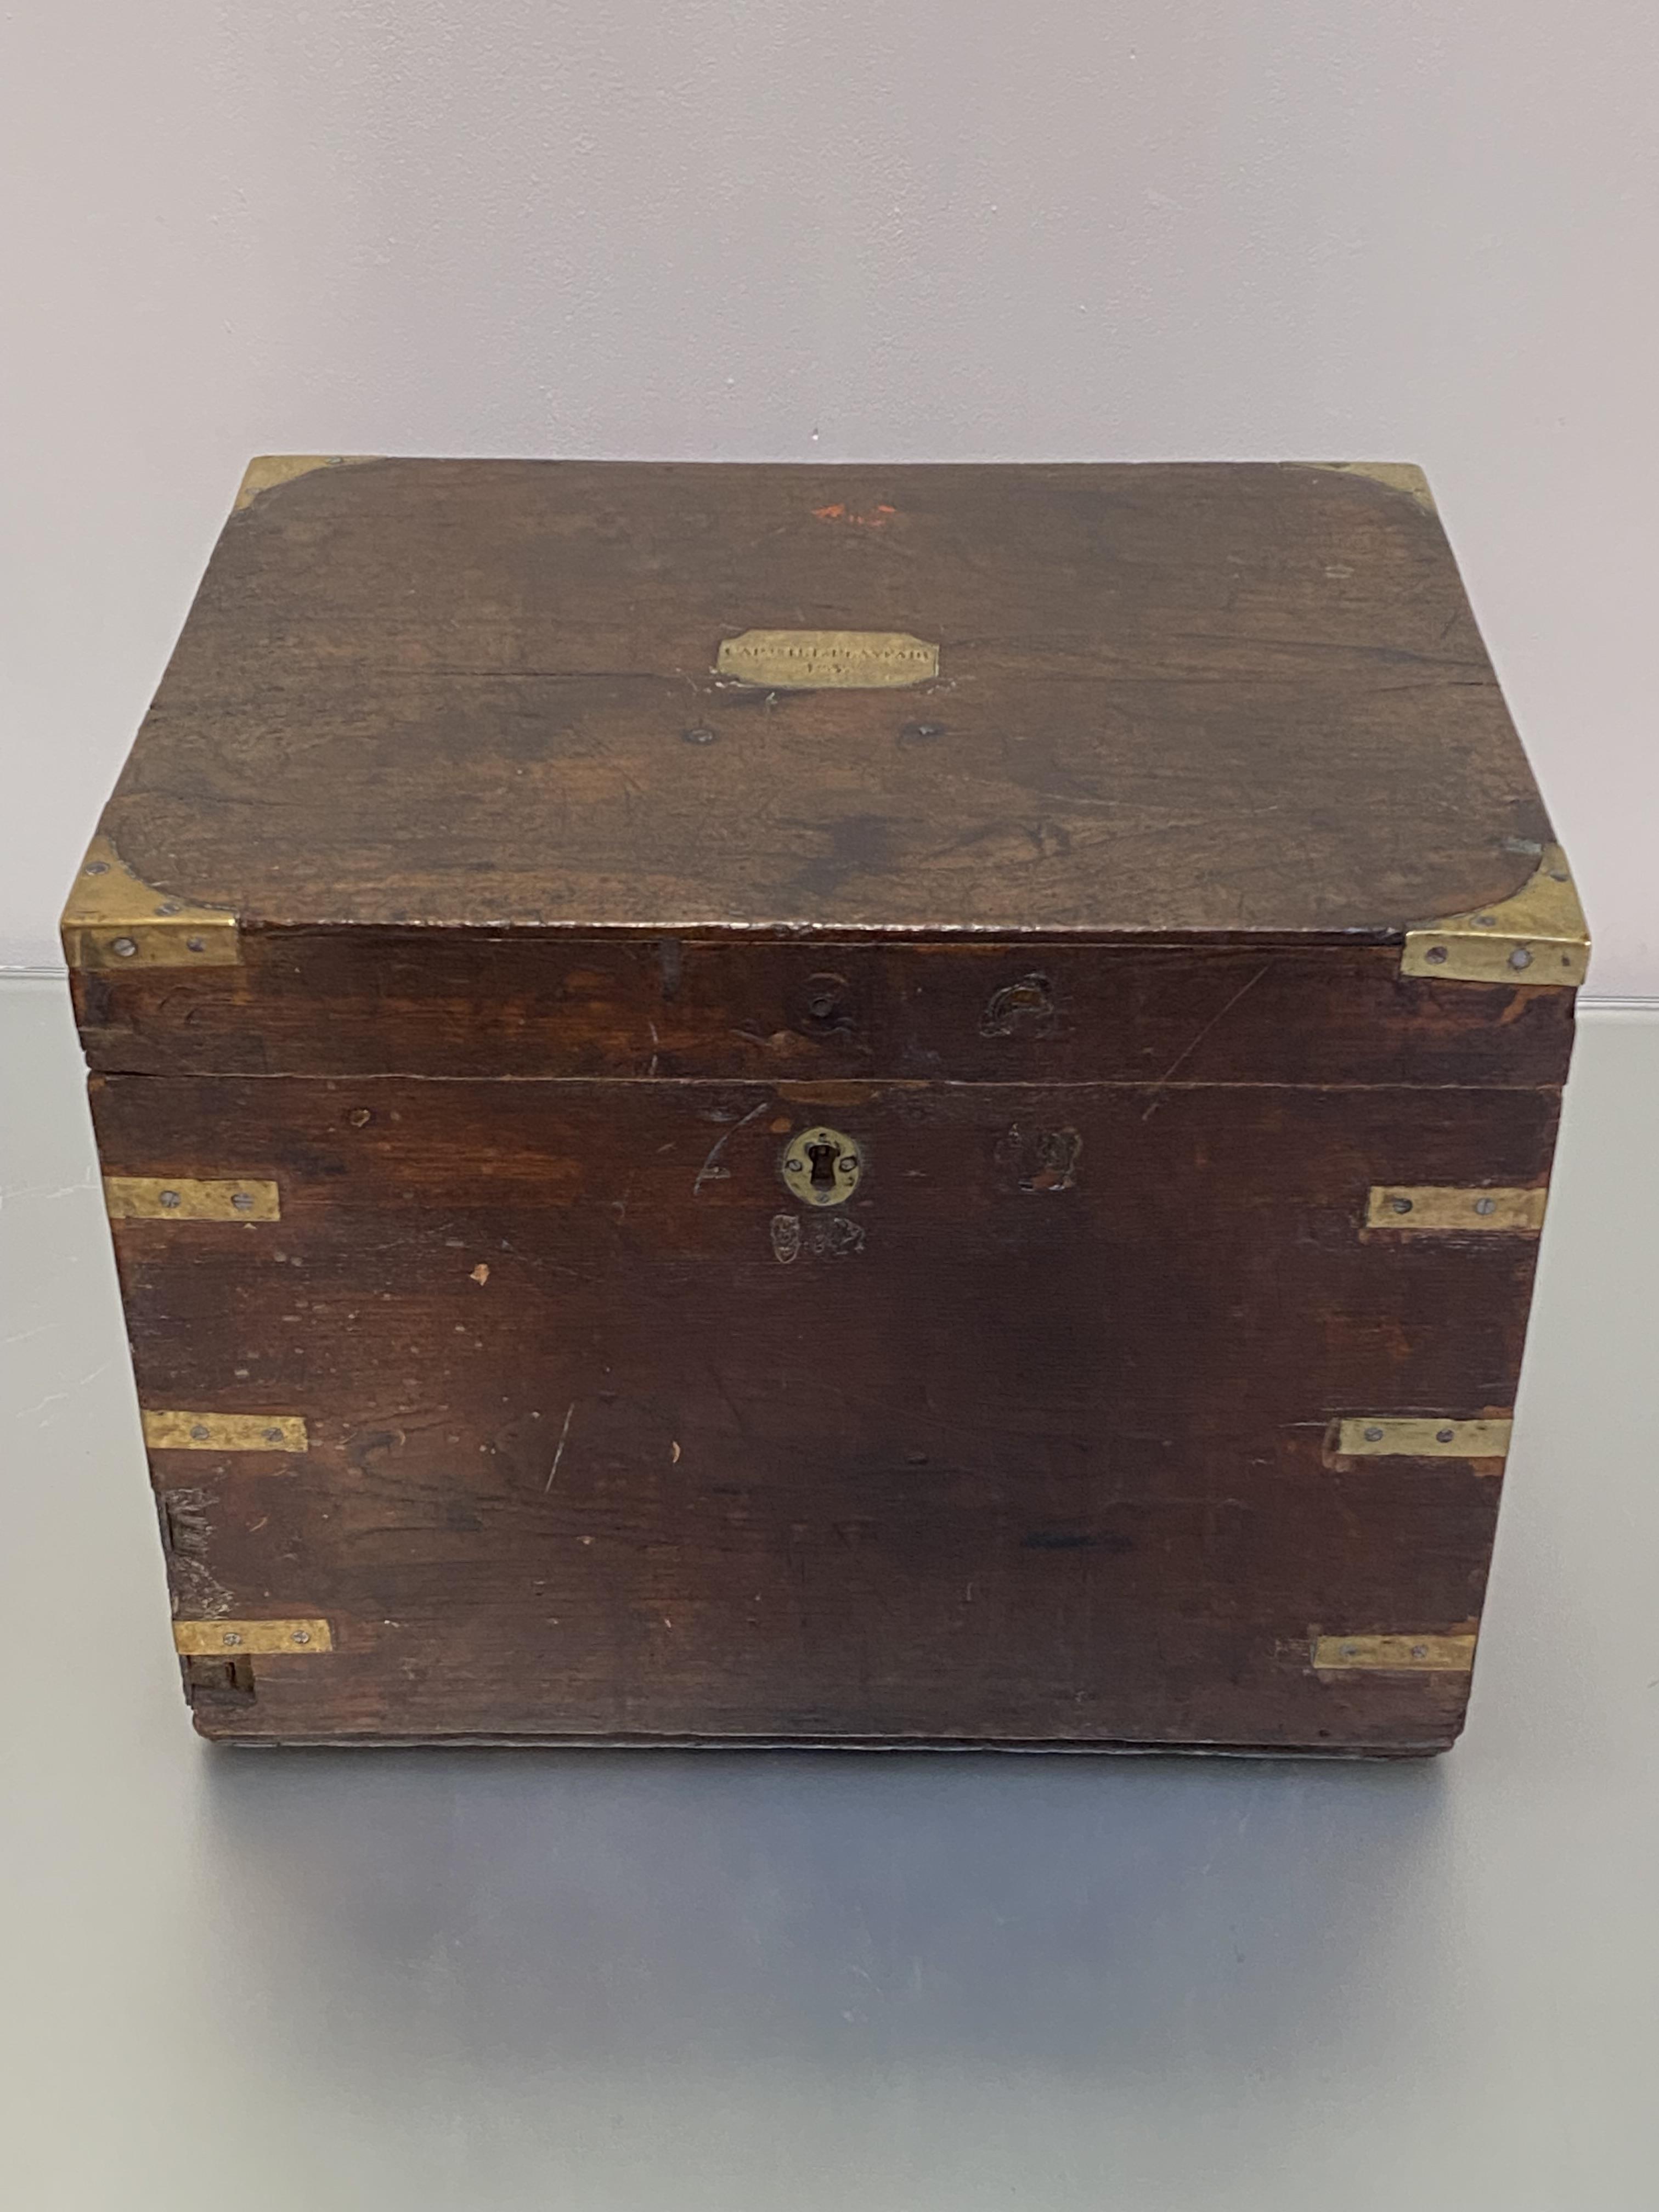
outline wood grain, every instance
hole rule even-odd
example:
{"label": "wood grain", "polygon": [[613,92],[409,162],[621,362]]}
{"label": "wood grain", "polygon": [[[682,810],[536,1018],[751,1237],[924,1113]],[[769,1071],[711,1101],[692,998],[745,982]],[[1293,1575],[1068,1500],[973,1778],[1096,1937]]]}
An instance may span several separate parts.
{"label": "wood grain", "polygon": [[[789,1206],[777,1170],[788,1129],[823,1112],[755,1085],[134,1078],[94,1085],[101,1148],[126,1173],[214,1152],[234,1129],[240,1158],[283,1182],[280,1230],[123,1220],[114,1231],[145,1403],[304,1413],[306,1457],[155,1453],[156,1483],[190,1488],[192,1587],[207,1573],[236,1619],[314,1613],[332,1625],[331,1657],[257,1662],[256,1694],[197,1699],[201,1726],[245,1738],[664,1736],[1175,1742],[1420,1749],[1448,1742],[1462,1720],[1467,1680],[1318,1679],[1309,1639],[1318,1633],[1466,1634],[1480,1613],[1499,1482],[1455,1462],[1328,1463],[1328,1424],[1355,1411],[1479,1417],[1513,1403],[1536,1243],[1496,1237],[1379,1243],[1362,1233],[1369,1185],[1404,1173],[1526,1182],[1547,1173],[1558,1102],[1548,1091],[1122,1089],[1097,1085],[866,1085],[835,1109],[867,1160],[844,1237],[781,1263],[771,1224]],[[1030,1186],[1019,1134],[1069,1130],[1075,1174],[1061,1188]]]}
{"label": "wood grain", "polygon": [[[1549,829],[1436,519],[1409,495],[1361,476],[1298,465],[828,467],[391,460],[314,471],[263,492],[230,520],[102,827],[145,882],[261,924],[426,924],[690,933],[758,930],[1386,934],[1516,890]],[[770,692],[714,678],[720,641],[748,628],[903,630],[941,647],[939,682],[900,692]]]}
{"label": "wood grain", "polygon": [[675,1079],[999,1080],[1559,1085],[1570,1059],[1574,994],[1560,989],[1402,977],[1397,949],[1387,946],[954,945],[714,943],[669,939],[561,941],[544,937],[356,929],[249,933],[237,968],[86,973],[74,978],[83,1040],[94,1067],[108,1072]]}

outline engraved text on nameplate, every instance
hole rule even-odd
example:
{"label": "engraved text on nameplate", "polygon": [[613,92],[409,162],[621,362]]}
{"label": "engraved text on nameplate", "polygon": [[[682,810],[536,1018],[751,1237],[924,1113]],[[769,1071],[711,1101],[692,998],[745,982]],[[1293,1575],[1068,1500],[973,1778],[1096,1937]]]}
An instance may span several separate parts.
{"label": "engraved text on nameplate", "polygon": [[715,672],[750,684],[776,689],[890,688],[911,685],[938,677],[939,648],[908,634],[846,631],[750,629],[719,643]]}

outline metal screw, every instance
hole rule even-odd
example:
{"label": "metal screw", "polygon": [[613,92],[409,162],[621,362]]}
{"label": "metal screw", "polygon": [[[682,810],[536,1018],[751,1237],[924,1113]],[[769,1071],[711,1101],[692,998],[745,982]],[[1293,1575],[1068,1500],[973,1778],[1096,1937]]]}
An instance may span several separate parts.
{"label": "metal screw", "polygon": [[699,725],[689,727],[683,732],[684,741],[698,745],[711,744],[716,740],[717,732],[707,726]]}
{"label": "metal screw", "polygon": [[1407,1198],[1396,1196],[1389,1201],[1391,1211],[1398,1214],[1406,1214],[1413,1210],[1413,1201]]}
{"label": "metal screw", "polygon": [[157,906],[155,911],[158,915],[167,916],[176,915],[183,910],[183,902],[176,900],[164,902]]}
{"label": "metal screw", "polygon": [[1383,1440],[1384,1430],[1380,1425],[1370,1425],[1366,1427],[1364,1432],[1364,1439],[1369,1442],[1376,1443]]}
{"label": "metal screw", "polygon": [[206,1440],[210,1435],[210,1429],[206,1425],[200,1423],[192,1424],[190,1433],[193,1440]]}
{"label": "metal screw", "polygon": [[1496,1200],[1488,1196],[1477,1199],[1474,1202],[1474,1210],[1478,1215],[1488,1216],[1496,1211]]}
{"label": "metal screw", "polygon": [[1430,948],[1425,956],[1428,962],[1436,964],[1442,964],[1449,958],[1449,949],[1443,945],[1437,945]]}
{"label": "metal screw", "polygon": [[206,950],[205,940],[200,936],[191,936],[186,940],[186,949],[192,952],[203,952]]}
{"label": "metal screw", "polygon": [[1523,946],[1517,946],[1510,952],[1509,964],[1517,969],[1523,969],[1532,964],[1533,955],[1528,949]]}
{"label": "metal screw", "polygon": [[1425,1644],[1419,1642],[1413,1644],[1411,1648],[1411,1655],[1413,1659],[1419,1660],[1426,1658],[1428,1655],[1428,1648]]}
{"label": "metal screw", "polygon": [[1340,1648],[1340,1653],[1343,1657],[1351,1659],[1358,1656],[1358,1646],[1352,1643],[1345,1643]]}
{"label": "metal screw", "polygon": [[162,1190],[159,1194],[159,1202],[162,1207],[171,1210],[178,1208],[181,1203],[180,1194],[175,1190]]}
{"label": "metal screw", "polygon": [[283,1440],[283,1431],[279,1427],[270,1427],[263,1432],[265,1440],[273,1443],[281,1443]]}
{"label": "metal screw", "polygon": [[1476,924],[1481,927],[1492,927],[1497,926],[1497,917],[1492,915],[1482,915],[1475,917]]}
{"label": "metal screw", "polygon": [[100,860],[88,863],[84,872],[87,875],[98,875],[108,872],[108,864]]}
{"label": "metal screw", "polygon": [[785,1164],[787,1172],[798,1175],[802,1171],[802,1163],[798,1158],[791,1158]]}
{"label": "metal screw", "polygon": [[291,1639],[295,1644],[301,1645],[308,1644],[311,1640],[310,1632],[303,1630],[295,1631]]}
{"label": "metal screw", "polygon": [[138,948],[135,940],[127,935],[113,939],[111,949],[119,957],[129,957],[136,954]]}
{"label": "metal screw", "polygon": [[1443,1444],[1451,1443],[1454,1439],[1455,1431],[1450,1426],[1440,1428],[1436,1433],[1437,1441]]}
{"label": "metal screw", "polygon": [[239,1632],[226,1632],[222,1637],[222,1643],[228,1646],[240,1645],[244,1639]]}
{"label": "metal screw", "polygon": [[238,1190],[232,1194],[230,1204],[235,1210],[246,1212],[252,1209],[254,1201],[252,1194],[246,1191]]}

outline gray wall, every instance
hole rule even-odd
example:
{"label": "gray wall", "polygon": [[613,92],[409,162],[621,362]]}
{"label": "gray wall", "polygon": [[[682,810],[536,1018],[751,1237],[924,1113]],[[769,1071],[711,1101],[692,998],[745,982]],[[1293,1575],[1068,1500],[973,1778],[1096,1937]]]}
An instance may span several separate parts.
{"label": "gray wall", "polygon": [[266,450],[853,458],[1263,456],[1416,458],[1426,465],[1597,928],[1596,995],[1659,996],[1650,854],[1659,814],[1652,710],[1656,139],[1659,52],[1650,0],[1312,3],[1309,0],[801,0],[530,4],[525,0],[24,2],[0,26],[0,154],[9,183],[0,238],[3,823],[0,827],[0,965],[51,966],[60,896],[161,665],[246,456]]}

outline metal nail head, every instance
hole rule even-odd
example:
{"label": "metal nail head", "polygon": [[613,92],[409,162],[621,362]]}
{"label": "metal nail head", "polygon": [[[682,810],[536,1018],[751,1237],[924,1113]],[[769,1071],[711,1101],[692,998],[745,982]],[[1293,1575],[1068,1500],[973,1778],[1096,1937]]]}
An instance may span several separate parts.
{"label": "metal nail head", "polygon": [[1370,1425],[1364,1431],[1365,1440],[1373,1443],[1382,1441],[1385,1433],[1380,1425]]}

